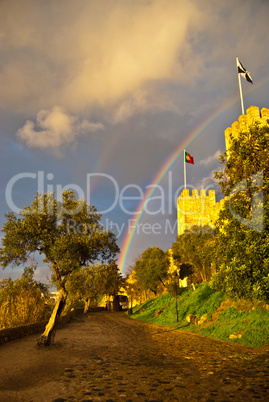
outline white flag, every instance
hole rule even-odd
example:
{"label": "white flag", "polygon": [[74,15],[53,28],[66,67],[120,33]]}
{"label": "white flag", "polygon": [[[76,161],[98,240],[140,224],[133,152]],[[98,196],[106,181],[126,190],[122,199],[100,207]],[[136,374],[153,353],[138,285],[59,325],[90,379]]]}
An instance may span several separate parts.
{"label": "white flag", "polygon": [[242,74],[240,75],[242,76],[249,82],[253,84],[253,81],[251,77],[249,72],[245,69],[239,60],[237,58],[237,64],[238,74]]}

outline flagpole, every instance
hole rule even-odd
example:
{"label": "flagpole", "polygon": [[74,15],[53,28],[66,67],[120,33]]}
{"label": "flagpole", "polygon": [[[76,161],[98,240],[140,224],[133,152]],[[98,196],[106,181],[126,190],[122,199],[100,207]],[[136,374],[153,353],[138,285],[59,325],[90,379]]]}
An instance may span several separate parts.
{"label": "flagpole", "polygon": [[246,113],[244,111],[243,97],[242,94],[241,80],[240,75],[238,72],[238,62],[239,64],[238,58],[236,58],[237,72],[239,85],[239,89],[241,102],[242,114]]}
{"label": "flagpole", "polygon": [[185,154],[186,152],[184,148],[184,162],[183,160],[184,166],[184,187],[186,190],[186,167]]}

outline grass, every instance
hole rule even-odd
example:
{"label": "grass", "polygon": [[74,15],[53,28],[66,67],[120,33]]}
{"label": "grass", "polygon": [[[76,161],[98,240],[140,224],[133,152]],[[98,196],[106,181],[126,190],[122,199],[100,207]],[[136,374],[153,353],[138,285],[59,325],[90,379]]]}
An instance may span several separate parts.
{"label": "grass", "polygon": [[[177,296],[178,318],[178,323],[175,322],[176,312],[175,297],[166,293],[154,299],[149,300],[134,309],[134,314],[130,317],[147,322],[167,326],[197,333],[217,339],[224,340],[243,345],[255,347],[269,345],[269,311],[259,307],[255,307],[255,303],[241,301],[237,303],[227,300],[222,292],[216,291],[210,288],[207,284],[199,285],[195,291],[191,288],[181,288]],[[192,314],[199,318],[206,314],[207,318],[205,323],[200,325],[190,325],[186,320],[186,315]],[[241,338],[229,339],[230,334],[241,334]]]}
{"label": "grass", "polygon": [[233,342],[248,346],[261,346],[269,344],[269,315],[268,311],[258,308],[249,312],[241,312],[232,307],[230,307],[219,315],[218,319],[210,326],[199,331],[203,335],[210,336],[219,339],[228,340],[230,334],[237,332],[242,334],[242,338],[233,340]]}

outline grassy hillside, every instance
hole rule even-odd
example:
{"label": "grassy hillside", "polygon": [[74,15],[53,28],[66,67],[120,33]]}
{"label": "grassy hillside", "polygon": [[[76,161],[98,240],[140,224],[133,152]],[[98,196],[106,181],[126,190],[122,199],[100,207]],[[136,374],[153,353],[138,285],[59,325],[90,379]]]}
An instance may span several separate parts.
{"label": "grassy hillside", "polygon": [[[178,323],[175,322],[176,314],[175,297],[167,293],[160,296],[155,299],[151,299],[134,309],[134,314],[130,317],[147,322],[177,328],[181,330],[195,332],[212,338],[224,340],[247,346],[260,346],[269,345],[269,310],[265,310],[268,306],[258,302],[254,303],[246,301],[232,301],[225,299],[224,294],[213,290],[206,284],[202,284],[195,291],[191,288],[184,288],[180,289],[177,299],[178,317]],[[190,313],[198,318],[204,317],[205,322],[201,324],[191,324],[185,319]],[[230,335],[234,335],[234,339],[230,339]]]}

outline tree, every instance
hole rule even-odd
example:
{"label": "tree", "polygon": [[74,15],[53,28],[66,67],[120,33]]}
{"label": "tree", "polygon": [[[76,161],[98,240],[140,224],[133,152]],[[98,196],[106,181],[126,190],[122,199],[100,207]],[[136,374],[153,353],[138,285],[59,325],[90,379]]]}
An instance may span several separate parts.
{"label": "tree", "polygon": [[144,289],[138,284],[136,276],[136,272],[134,271],[134,267],[131,267],[132,271],[131,272],[130,270],[125,279],[124,286],[126,293],[128,297],[128,305],[132,312],[132,309],[134,301],[139,304],[140,304],[144,301],[143,292]]}
{"label": "tree", "polygon": [[71,272],[67,279],[66,284],[66,289],[68,293],[68,298],[67,303],[65,308],[68,312],[71,309],[76,307],[80,302],[84,302],[84,313],[87,313],[89,308],[92,303],[98,304],[98,299],[101,295],[102,290],[98,285],[98,277],[100,276],[99,267],[94,265],[87,267],[81,267],[77,270]]}
{"label": "tree", "polygon": [[141,258],[137,259],[135,263],[134,268],[138,284],[146,290],[150,289],[155,295],[161,285],[165,286],[164,281],[167,277],[170,263],[168,255],[162,250],[158,247],[152,247],[154,248],[149,248],[142,253]]}
{"label": "tree", "polygon": [[69,310],[83,300],[84,306],[84,312],[86,314],[91,304],[97,305],[105,294],[115,297],[119,292],[122,281],[121,275],[118,272],[117,263],[113,262],[109,264],[94,264],[85,267],[81,267],[77,270],[70,273],[66,282],[66,289],[68,292],[68,302],[66,308]]}
{"label": "tree", "polygon": [[215,176],[218,180],[222,192],[226,197],[224,204],[216,224],[216,248],[215,259],[217,272],[211,284],[216,288],[223,290],[229,297],[254,298],[268,300],[269,296],[269,175],[269,126],[256,124],[249,127],[248,131],[239,133],[238,138],[232,137],[228,152],[223,153],[220,157],[220,161],[224,168],[219,172],[215,172]]}
{"label": "tree", "polygon": [[54,194],[49,193],[43,194],[37,194],[32,204],[24,208],[17,218],[13,212],[6,213],[6,222],[1,230],[5,233],[0,251],[0,261],[3,267],[13,264],[18,265],[26,262],[33,253],[38,252],[44,256],[44,261],[50,266],[59,291],[59,297],[46,328],[39,341],[39,345],[49,346],[55,333],[57,322],[65,306],[67,298],[66,282],[70,274],[82,267],[101,259],[101,263],[114,261],[119,249],[116,243],[116,238],[113,232],[105,230],[100,223],[101,216],[94,206],[88,206],[85,200],[76,200],[74,191],[64,191],[60,202],[56,200]]}
{"label": "tree", "polygon": [[103,293],[109,296],[115,297],[119,292],[121,287],[123,284],[123,280],[118,268],[117,264],[114,262],[111,263],[103,266],[101,270],[101,281],[103,284]]}
{"label": "tree", "polygon": [[181,235],[179,235],[176,242],[172,244],[172,252],[175,265],[179,268],[186,270],[186,264],[188,264],[188,269],[191,265],[192,274],[196,283],[207,282],[211,276],[211,263],[213,258],[214,242],[214,233],[211,227],[206,225],[204,226],[194,226],[187,230]]}

